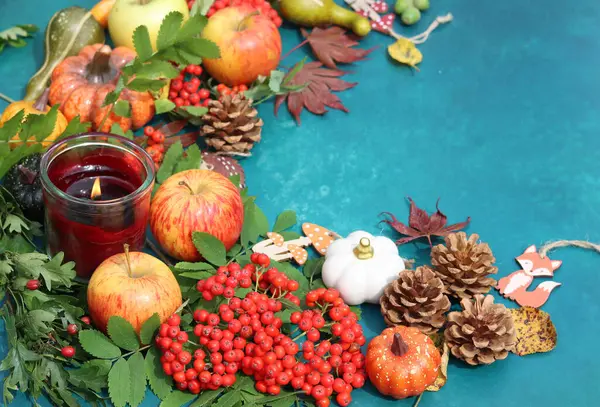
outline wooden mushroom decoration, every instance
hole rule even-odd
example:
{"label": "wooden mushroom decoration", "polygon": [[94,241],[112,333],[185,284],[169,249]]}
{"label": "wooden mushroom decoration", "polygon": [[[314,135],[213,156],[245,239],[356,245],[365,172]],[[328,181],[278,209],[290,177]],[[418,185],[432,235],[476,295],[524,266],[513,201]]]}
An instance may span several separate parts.
{"label": "wooden mushroom decoration", "polygon": [[308,252],[303,248],[299,246],[292,244],[288,244],[287,246],[293,259],[300,265],[302,265],[307,261],[308,257]]}
{"label": "wooden mushroom decoration", "polygon": [[271,241],[272,239],[273,244],[278,247],[282,247],[284,243],[284,238],[280,234],[273,232],[269,232],[268,231],[267,236]]}
{"label": "wooden mushroom decoration", "polygon": [[315,249],[319,254],[324,255],[331,244],[338,235],[321,226],[310,223],[305,223],[302,225],[302,229],[305,235],[310,239],[312,244]]}

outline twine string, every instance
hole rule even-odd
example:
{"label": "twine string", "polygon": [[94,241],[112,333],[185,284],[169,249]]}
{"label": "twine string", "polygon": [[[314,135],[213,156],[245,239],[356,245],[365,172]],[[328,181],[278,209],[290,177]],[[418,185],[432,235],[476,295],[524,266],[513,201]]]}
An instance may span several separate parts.
{"label": "twine string", "polygon": [[597,244],[582,240],[558,240],[560,241],[550,242],[545,244],[539,251],[540,256],[543,258],[547,256],[547,253],[555,249],[563,247],[576,247],[594,251],[600,253],[600,244]]}

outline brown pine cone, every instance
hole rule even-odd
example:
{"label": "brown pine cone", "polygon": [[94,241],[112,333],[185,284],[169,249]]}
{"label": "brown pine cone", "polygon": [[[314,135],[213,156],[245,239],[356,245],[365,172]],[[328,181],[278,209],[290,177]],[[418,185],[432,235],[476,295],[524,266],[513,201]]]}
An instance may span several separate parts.
{"label": "brown pine cone", "polygon": [[241,94],[223,96],[220,100],[212,100],[208,106],[208,112],[202,118],[204,123],[201,133],[205,138],[206,144],[216,150],[234,155],[246,155],[251,150],[255,143],[260,141],[263,122],[258,116],[258,112],[252,105],[252,100],[247,98]]}
{"label": "brown pine cone", "polygon": [[495,259],[488,243],[478,243],[479,236],[475,233],[468,237],[464,232],[450,233],[445,239],[445,245],[440,244],[432,248],[431,255],[431,261],[434,271],[443,282],[447,294],[460,298],[470,298],[476,294],[486,294],[496,284],[496,280],[487,276],[497,273],[497,267],[493,266]]}
{"label": "brown pine cone", "polygon": [[444,286],[442,282],[429,267],[423,266],[413,270],[405,270],[399,273],[399,278],[388,285],[385,289],[380,301],[381,311],[387,325],[402,325],[415,327],[428,336],[436,332],[445,324],[445,314],[450,308],[450,301],[444,293]]}
{"label": "brown pine cone", "polygon": [[464,299],[460,302],[464,311],[456,311],[448,314],[448,323],[444,332],[446,341],[453,355],[471,365],[490,364],[497,360],[504,359],[515,346],[516,334],[511,311],[501,304],[494,304],[494,296],[475,295],[474,300]]}

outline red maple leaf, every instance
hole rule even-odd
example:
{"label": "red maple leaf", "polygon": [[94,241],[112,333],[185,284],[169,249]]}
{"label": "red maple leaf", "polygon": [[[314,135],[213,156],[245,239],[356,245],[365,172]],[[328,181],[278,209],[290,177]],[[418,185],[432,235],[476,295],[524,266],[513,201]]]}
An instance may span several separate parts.
{"label": "red maple leaf", "polygon": [[294,116],[299,125],[301,123],[300,115],[304,107],[313,114],[323,115],[328,111],[326,107],[343,111],[348,113],[348,111],[337,96],[330,91],[344,91],[357,85],[357,83],[351,83],[338,79],[345,74],[345,72],[326,68],[322,68],[323,64],[316,61],[304,64],[298,71],[301,62],[293,67],[283,80],[283,84],[288,87],[300,86],[305,85],[304,87],[297,91],[277,96],[275,102],[275,116],[281,105],[287,100],[288,111]]}
{"label": "red maple leaf", "polygon": [[337,69],[336,63],[352,63],[363,59],[375,49],[373,48],[367,50],[353,47],[360,43],[347,34],[345,30],[337,26],[332,26],[328,28],[314,28],[310,33],[301,28],[301,32],[312,49],[317,59],[327,67],[333,69]]}
{"label": "red maple leaf", "polygon": [[436,204],[436,213],[430,216],[427,212],[417,207],[412,198],[407,198],[410,202],[409,222],[408,226],[398,221],[393,214],[387,212],[383,212],[392,219],[381,220],[386,223],[400,233],[407,236],[396,241],[396,245],[401,245],[422,237],[427,237],[431,247],[432,245],[431,236],[445,236],[452,232],[465,228],[470,223],[470,216],[466,221],[447,226],[447,218],[438,208],[439,200]]}

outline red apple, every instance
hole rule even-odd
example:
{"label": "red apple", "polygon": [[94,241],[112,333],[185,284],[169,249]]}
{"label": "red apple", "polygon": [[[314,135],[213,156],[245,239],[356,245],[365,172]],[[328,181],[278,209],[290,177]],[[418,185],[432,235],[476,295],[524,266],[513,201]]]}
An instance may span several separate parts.
{"label": "red apple", "polygon": [[170,256],[183,261],[198,261],[202,259],[192,240],[192,233],[197,231],[211,234],[220,240],[228,251],[236,243],[241,233],[244,219],[243,204],[239,190],[228,178],[216,172],[198,169],[185,171],[176,174],[167,179],[160,187],[152,200],[150,210],[150,226],[153,234],[160,245]]}
{"label": "red apple", "polygon": [[106,332],[109,317],[119,316],[131,323],[138,334],[143,323],[155,313],[159,315],[161,322],[165,321],[169,316],[173,314],[182,303],[182,296],[180,288],[173,274],[167,265],[150,255],[139,252],[117,254],[104,261],[94,272],[89,282],[87,293],[89,313],[96,327]]}
{"label": "red apple", "polygon": [[260,75],[267,76],[276,68],[280,60],[282,46],[280,34],[277,27],[268,17],[261,14],[253,6],[246,5],[234,6],[219,10],[209,19],[208,23],[202,32],[202,37],[217,44],[220,50],[220,59],[203,59],[203,65],[207,72],[218,81],[230,86],[249,84],[256,80]]}

